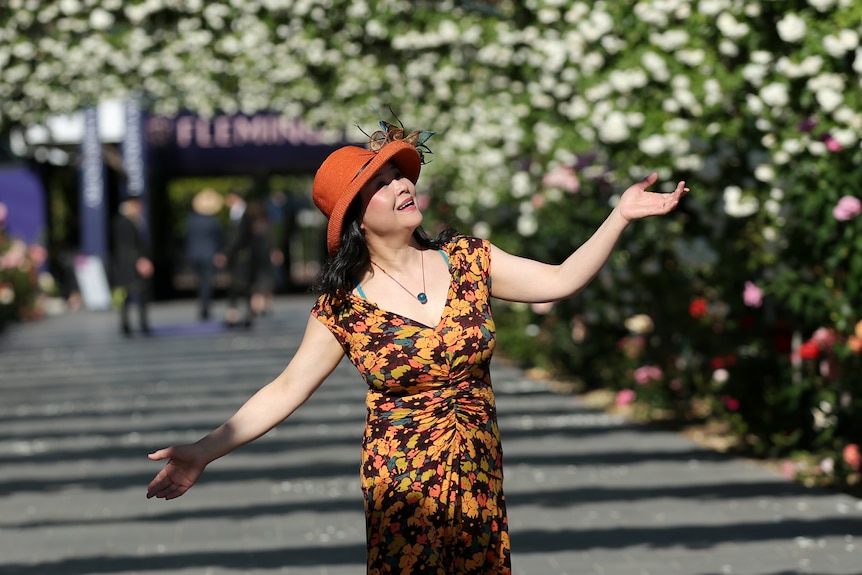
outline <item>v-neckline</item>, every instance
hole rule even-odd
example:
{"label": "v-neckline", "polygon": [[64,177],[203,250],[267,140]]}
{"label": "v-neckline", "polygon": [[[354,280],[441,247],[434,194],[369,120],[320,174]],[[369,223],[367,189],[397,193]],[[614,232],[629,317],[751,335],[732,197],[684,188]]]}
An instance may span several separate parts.
{"label": "v-neckline", "polygon": [[390,316],[398,318],[415,325],[419,326],[423,329],[437,331],[442,325],[447,315],[455,290],[454,286],[455,276],[450,257],[448,253],[442,252],[445,257],[450,280],[445,300],[440,315],[438,322],[433,326],[406,315],[383,308],[375,302],[362,295],[356,293],[352,289],[349,296]]}

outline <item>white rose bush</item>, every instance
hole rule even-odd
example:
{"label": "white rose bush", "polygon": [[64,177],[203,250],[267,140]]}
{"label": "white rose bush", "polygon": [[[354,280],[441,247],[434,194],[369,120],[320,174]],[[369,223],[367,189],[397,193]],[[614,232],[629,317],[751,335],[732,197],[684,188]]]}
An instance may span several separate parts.
{"label": "white rose bush", "polygon": [[359,136],[356,125],[373,132],[378,117],[370,109],[392,110],[408,129],[435,130],[421,185],[437,220],[490,239],[505,249],[548,261],[561,261],[601,223],[624,188],[656,170],[662,192],[684,179],[692,190],[672,216],[638,222],[624,236],[608,264],[576,299],[538,306],[495,305],[502,352],[508,356],[593,388],[614,390],[620,403],[638,405],[648,413],[720,421],[746,453],[787,459],[786,473],[810,483],[859,489],[861,420],[852,416],[862,408],[862,189],[862,6],[850,0],[768,1],[716,0],[657,0],[626,3],[569,0],[467,1],[197,0],[10,0],[0,11],[0,129],[5,130],[104,99],[142,92],[154,114],[277,111],[317,127]]}

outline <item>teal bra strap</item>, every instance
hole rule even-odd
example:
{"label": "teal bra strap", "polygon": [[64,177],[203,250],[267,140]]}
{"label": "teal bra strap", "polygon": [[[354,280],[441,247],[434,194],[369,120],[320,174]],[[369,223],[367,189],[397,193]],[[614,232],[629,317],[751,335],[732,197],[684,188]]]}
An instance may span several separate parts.
{"label": "teal bra strap", "polygon": [[448,267],[450,262],[448,256],[442,249],[438,250],[438,251],[447,263],[447,267]]}
{"label": "teal bra strap", "polygon": [[357,291],[362,298],[363,299],[367,299],[367,298],[360,284],[357,284],[356,287]]}

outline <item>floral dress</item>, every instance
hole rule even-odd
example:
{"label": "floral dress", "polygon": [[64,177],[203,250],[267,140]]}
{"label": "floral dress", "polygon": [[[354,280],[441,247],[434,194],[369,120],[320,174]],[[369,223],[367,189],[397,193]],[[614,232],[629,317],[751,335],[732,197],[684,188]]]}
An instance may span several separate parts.
{"label": "floral dress", "polygon": [[489,299],[490,245],[479,238],[457,237],[441,249],[452,273],[447,302],[438,325],[431,327],[388,311],[353,293],[339,309],[333,309],[322,295],[311,312],[332,331],[368,385],[366,426],[363,442],[361,473],[365,500],[368,574],[507,575],[511,573],[505,502],[502,489],[502,456],[489,366],[496,340]]}

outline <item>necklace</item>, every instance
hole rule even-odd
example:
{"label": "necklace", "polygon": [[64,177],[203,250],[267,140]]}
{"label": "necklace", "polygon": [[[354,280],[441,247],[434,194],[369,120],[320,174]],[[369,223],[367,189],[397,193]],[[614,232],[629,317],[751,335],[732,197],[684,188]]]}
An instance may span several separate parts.
{"label": "necklace", "polygon": [[418,295],[413,293],[378,264],[372,260],[369,261],[391,279],[409,294],[417,299],[422,304],[426,304],[428,300],[427,296],[425,292],[426,288],[425,284],[424,263],[424,256],[422,251],[420,251],[420,256],[422,269],[423,289]]}

